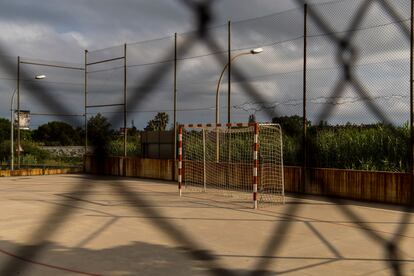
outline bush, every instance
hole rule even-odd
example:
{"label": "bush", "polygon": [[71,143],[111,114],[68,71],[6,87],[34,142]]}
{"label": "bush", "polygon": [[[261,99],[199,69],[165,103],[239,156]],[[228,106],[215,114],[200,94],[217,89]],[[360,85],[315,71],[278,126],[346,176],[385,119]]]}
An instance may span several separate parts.
{"label": "bush", "polygon": [[8,140],[0,142],[0,160],[2,161],[6,161],[10,160],[11,156],[10,149],[10,140]]}
{"label": "bush", "polygon": [[[123,138],[117,138],[119,139],[112,140],[109,142],[107,151],[109,155],[118,156],[123,156],[124,154],[124,143]],[[127,141],[127,155],[130,156],[138,156],[142,153],[141,152],[140,144],[135,141]]]}

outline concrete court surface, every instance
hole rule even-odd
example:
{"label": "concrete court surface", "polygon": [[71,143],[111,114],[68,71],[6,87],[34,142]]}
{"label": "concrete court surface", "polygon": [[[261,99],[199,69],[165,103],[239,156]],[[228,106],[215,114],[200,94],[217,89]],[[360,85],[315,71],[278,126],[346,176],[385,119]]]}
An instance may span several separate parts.
{"label": "concrete court surface", "polygon": [[[335,204],[323,199],[288,197],[285,205],[255,210],[228,198],[208,194],[188,192],[179,198],[176,183],[129,178],[97,177],[86,175],[61,175],[57,176],[45,176],[0,178],[0,275],[260,275],[276,275],[392,275],[391,264],[399,264],[403,275],[414,275],[414,229],[411,214],[401,211],[398,207],[350,202]],[[399,246],[395,256],[389,256],[384,249],[384,239],[398,239]],[[401,226],[405,228],[393,235]]]}

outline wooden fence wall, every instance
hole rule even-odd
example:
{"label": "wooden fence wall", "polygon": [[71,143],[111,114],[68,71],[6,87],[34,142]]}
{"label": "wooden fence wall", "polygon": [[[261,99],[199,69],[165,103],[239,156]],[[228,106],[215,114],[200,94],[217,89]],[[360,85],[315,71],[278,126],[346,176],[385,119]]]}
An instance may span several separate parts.
{"label": "wooden fence wall", "polygon": [[132,157],[109,157],[105,160],[101,160],[101,162],[96,162],[93,156],[87,155],[84,159],[84,166],[86,174],[87,173],[108,175],[119,176],[136,177],[165,180],[174,180],[174,161],[167,159],[152,159]]}
{"label": "wooden fence wall", "polygon": [[[406,205],[414,203],[414,189],[412,175],[408,173],[380,172],[363,171],[336,169],[316,168],[308,169],[308,174],[305,186],[304,183],[303,171],[301,167],[292,167],[286,166],[284,170],[285,189],[287,192],[336,197],[349,199],[387,203]],[[166,180],[176,180],[177,174],[174,174],[174,160],[147,159],[128,157],[109,157],[105,162],[101,162],[100,168],[92,156],[85,156],[85,172],[90,173],[97,173],[109,175],[139,177]]]}
{"label": "wooden fence wall", "polygon": [[364,171],[338,169],[318,168],[312,168],[308,170],[306,185],[304,183],[303,171],[301,167],[285,167],[284,171],[286,191],[291,192],[302,193],[314,195],[330,196],[357,200],[399,204],[405,205],[414,203],[414,199],[413,195],[414,189],[412,175],[408,173],[388,172]]}
{"label": "wooden fence wall", "polygon": [[44,169],[41,168],[37,169],[28,169],[12,170],[14,171],[8,170],[0,170],[0,177],[17,176],[30,176],[45,175],[66,174],[77,173],[81,173],[83,172],[83,168],[71,168],[51,169]]}

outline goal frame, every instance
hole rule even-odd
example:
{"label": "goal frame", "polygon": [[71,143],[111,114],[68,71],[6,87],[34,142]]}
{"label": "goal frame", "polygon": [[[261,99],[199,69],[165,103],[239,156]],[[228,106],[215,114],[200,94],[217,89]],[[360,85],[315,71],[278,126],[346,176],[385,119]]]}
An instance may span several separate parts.
{"label": "goal frame", "polygon": [[[178,126],[178,156],[177,160],[178,164],[178,183],[179,195],[181,198],[184,179],[183,156],[183,129],[202,129],[203,131],[202,137],[203,141],[203,178],[204,184],[203,182],[204,193],[206,190],[206,170],[205,147],[205,129],[212,129],[240,127],[253,127],[253,132],[252,155],[252,191],[251,189],[254,209],[258,209],[258,186],[260,163],[259,157],[260,139],[260,126],[278,126],[279,130],[280,152],[280,169],[281,187],[282,187],[280,196],[282,197],[282,204],[286,203],[285,202],[284,176],[283,157],[282,131],[279,124],[271,123],[260,123],[235,123],[219,124],[221,123],[213,124],[182,124]],[[219,146],[218,140],[217,138],[216,143],[217,151]],[[217,154],[217,161],[218,159],[218,152]]]}

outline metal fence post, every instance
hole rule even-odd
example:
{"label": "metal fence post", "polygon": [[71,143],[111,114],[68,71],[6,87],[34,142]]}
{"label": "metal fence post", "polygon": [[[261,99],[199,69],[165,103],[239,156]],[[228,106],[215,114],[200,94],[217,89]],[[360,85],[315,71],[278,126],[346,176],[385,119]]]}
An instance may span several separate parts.
{"label": "metal fence post", "polygon": [[127,44],[124,44],[124,92],[124,111],[123,109],[124,115],[124,155],[126,158],[127,154]]}
{"label": "metal fence post", "polygon": [[174,127],[173,125],[174,135],[174,150],[173,157],[174,155],[173,168],[173,179],[174,181],[176,172],[177,152],[177,118],[176,114],[177,104],[177,33],[175,33],[174,36],[174,63],[173,84],[174,86],[173,91],[174,97],[173,110],[174,108],[173,115],[173,121]]}
{"label": "metal fence post", "polygon": [[18,169],[20,169],[21,163],[20,151],[21,147],[21,142],[20,123],[20,62],[20,56],[18,56],[17,65],[17,158],[18,160],[17,161]]}
{"label": "metal fence post", "polygon": [[414,62],[413,58],[414,54],[414,33],[413,35],[414,27],[414,1],[411,0],[411,9],[410,40],[410,123],[410,133],[409,166],[409,171],[411,174],[411,205],[414,205],[414,101],[414,86],[413,81],[414,81],[413,77],[414,73]]}
{"label": "metal fence post", "polygon": [[84,119],[85,137],[85,155],[87,154],[88,150],[88,131],[87,112],[87,69],[87,58],[88,50],[85,50],[84,53]]}
{"label": "metal fence post", "polygon": [[228,21],[228,69],[227,67],[228,73],[228,122],[230,125],[231,121],[231,21]]}
{"label": "metal fence post", "polygon": [[300,188],[300,192],[305,192],[305,188],[307,184],[308,156],[307,157],[308,149],[307,123],[306,94],[307,90],[306,81],[307,73],[307,4],[304,4],[304,26],[303,33],[304,31],[303,40],[303,135],[302,139],[303,159],[303,164],[302,184]]}

